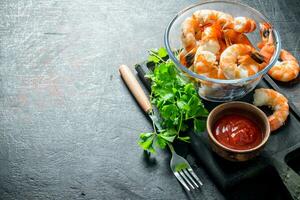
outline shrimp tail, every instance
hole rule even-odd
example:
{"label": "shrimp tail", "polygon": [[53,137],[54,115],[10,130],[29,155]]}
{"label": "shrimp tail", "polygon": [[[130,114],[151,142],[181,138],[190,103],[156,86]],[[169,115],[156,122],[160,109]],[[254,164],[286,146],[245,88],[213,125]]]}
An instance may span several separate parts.
{"label": "shrimp tail", "polygon": [[194,49],[188,52],[184,49],[179,53],[179,59],[181,64],[187,67],[189,67],[193,65],[194,61],[195,51]]}
{"label": "shrimp tail", "polygon": [[252,59],[256,61],[256,62],[260,64],[264,62],[265,58],[265,57],[258,52],[257,51],[253,51],[250,55]]}

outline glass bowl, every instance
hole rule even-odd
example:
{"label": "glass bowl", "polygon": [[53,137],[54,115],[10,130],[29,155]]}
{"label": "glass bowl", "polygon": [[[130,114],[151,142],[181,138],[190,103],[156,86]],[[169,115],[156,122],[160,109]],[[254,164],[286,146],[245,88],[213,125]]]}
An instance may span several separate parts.
{"label": "glass bowl", "polygon": [[280,36],[272,24],[273,32],[272,32],[274,40],[275,48],[274,53],[269,63],[265,68],[254,75],[245,78],[237,79],[225,80],[209,78],[203,75],[200,75],[190,70],[186,66],[182,65],[174,52],[182,49],[181,38],[180,40],[182,22],[188,17],[192,16],[195,11],[205,9],[211,9],[231,14],[233,17],[242,16],[251,18],[256,22],[257,26],[256,30],[251,33],[247,33],[248,38],[254,46],[261,40],[259,32],[259,28],[258,24],[266,22],[271,24],[267,17],[262,14],[258,11],[246,5],[234,2],[224,1],[208,1],[193,5],[179,12],[170,22],[166,29],[164,37],[164,43],[170,58],[181,71],[197,82],[198,90],[199,95],[203,98],[210,101],[221,102],[236,100],[244,96],[255,88],[261,79],[276,62],[280,52],[281,47]]}

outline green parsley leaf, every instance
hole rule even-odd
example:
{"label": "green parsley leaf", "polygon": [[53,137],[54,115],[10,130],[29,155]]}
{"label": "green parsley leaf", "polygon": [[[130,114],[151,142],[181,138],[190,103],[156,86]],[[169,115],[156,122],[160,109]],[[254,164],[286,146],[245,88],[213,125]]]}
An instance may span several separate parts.
{"label": "green parsley leaf", "polygon": [[166,147],[167,143],[167,142],[163,137],[162,139],[161,134],[158,134],[157,138],[156,143],[157,146],[163,149]]}
{"label": "green parsley leaf", "polygon": [[153,147],[153,141],[155,137],[155,133],[141,133],[140,135],[140,139],[138,143],[143,149],[152,153],[156,152],[155,151]]}
{"label": "green parsley leaf", "polygon": [[171,105],[165,105],[161,108],[160,112],[162,117],[166,119],[175,119],[178,114],[179,111],[177,106],[173,104],[169,104]]}
{"label": "green parsley leaf", "polygon": [[157,53],[159,57],[163,58],[167,56],[168,56],[168,54],[165,48],[162,47],[158,49]]}
{"label": "green parsley leaf", "polygon": [[176,137],[177,136],[177,132],[173,129],[171,129],[166,131],[165,131],[159,134],[160,136],[161,137],[167,141],[172,143]]}
{"label": "green parsley leaf", "polygon": [[161,119],[159,128],[154,127],[154,133],[141,133],[139,143],[142,148],[150,152],[155,152],[153,143],[154,145],[160,148],[164,148],[169,144],[173,143],[177,139],[185,142],[189,142],[190,138],[186,136],[180,136],[180,132],[188,130],[190,124],[192,124],[195,132],[202,132],[205,128],[205,119],[208,115],[208,111],[204,107],[192,81],[182,74],[168,57],[167,51],[163,48],[159,48],[158,50],[149,50],[150,54],[148,60],[154,69],[153,72],[145,76],[151,80],[151,92],[150,99],[152,104],[158,109]]}
{"label": "green parsley leaf", "polygon": [[206,122],[205,120],[195,119],[194,120],[194,130],[196,133],[200,133],[204,131],[205,131],[206,126]]}
{"label": "green parsley leaf", "polygon": [[156,63],[160,61],[158,57],[150,55],[148,58],[148,61],[151,62],[152,62]]}

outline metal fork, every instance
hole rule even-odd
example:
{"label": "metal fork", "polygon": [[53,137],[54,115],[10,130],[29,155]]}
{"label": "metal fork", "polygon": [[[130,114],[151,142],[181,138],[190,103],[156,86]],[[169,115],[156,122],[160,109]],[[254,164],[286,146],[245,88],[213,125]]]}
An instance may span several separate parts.
{"label": "metal fork", "polygon": [[177,154],[171,144],[169,144],[169,147],[171,151],[172,155],[172,157],[170,163],[171,171],[172,169],[173,173],[178,180],[184,187],[187,191],[189,191],[193,189],[196,189],[203,185],[203,184],[197,176],[189,164],[187,160]]}
{"label": "metal fork", "polygon": [[[203,185],[199,178],[196,175],[187,161],[182,157],[176,154],[171,144],[169,144],[169,147],[172,153],[172,157],[171,159],[170,166],[174,174],[179,181],[184,187],[185,189],[189,191],[192,189],[198,188]],[[149,100],[145,94],[143,90],[134,76],[129,68],[125,65],[121,65],[119,69],[120,73],[129,89],[132,93],[138,102],[141,107],[145,112],[149,114],[150,111],[154,111]],[[150,117],[154,123],[156,123],[156,119],[154,119],[151,115]]]}

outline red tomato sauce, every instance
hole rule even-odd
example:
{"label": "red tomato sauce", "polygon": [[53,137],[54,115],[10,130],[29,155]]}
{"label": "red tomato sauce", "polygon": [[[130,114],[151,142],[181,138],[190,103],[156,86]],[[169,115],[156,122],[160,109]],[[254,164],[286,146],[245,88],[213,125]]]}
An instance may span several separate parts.
{"label": "red tomato sauce", "polygon": [[254,123],[253,121],[246,117],[240,115],[234,114],[226,115],[220,118],[216,123],[213,130],[213,134],[217,141],[218,141],[225,146],[233,149],[240,150],[245,150],[253,148],[257,146],[261,143],[263,139],[263,135],[262,131],[259,126]]}

